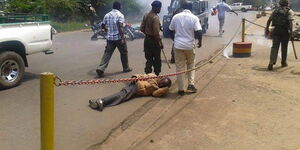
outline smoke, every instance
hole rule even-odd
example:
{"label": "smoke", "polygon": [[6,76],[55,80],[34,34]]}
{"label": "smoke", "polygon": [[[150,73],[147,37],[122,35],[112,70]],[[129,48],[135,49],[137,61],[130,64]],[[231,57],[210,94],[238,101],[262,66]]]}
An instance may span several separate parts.
{"label": "smoke", "polygon": [[[143,15],[151,10],[151,3],[155,0],[134,0],[141,6],[141,10],[143,11],[140,12],[141,14],[135,16],[135,19],[140,20],[142,19]],[[171,0],[160,0],[161,3],[162,1],[162,8],[160,14],[158,14],[161,20],[163,19],[163,16],[168,14],[168,8],[171,2]],[[207,0],[209,4],[209,9],[215,6],[216,6],[217,3],[221,1],[219,0]],[[201,1],[205,1],[203,0],[198,0]]]}
{"label": "smoke", "polygon": [[[141,8],[143,14],[149,12],[151,9],[151,3],[155,0],[136,0],[136,2],[140,4],[142,8],[142,10]],[[171,2],[171,0],[160,0],[162,3],[162,7],[160,15],[159,13],[160,18],[164,17],[163,16],[168,14],[168,9],[167,9]]]}

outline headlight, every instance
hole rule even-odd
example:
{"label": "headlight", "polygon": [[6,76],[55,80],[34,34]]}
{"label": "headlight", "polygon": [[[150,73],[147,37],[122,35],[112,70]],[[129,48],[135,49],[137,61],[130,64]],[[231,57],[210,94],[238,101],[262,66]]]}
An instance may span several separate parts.
{"label": "headlight", "polygon": [[169,18],[167,18],[167,22],[170,22],[172,20]]}

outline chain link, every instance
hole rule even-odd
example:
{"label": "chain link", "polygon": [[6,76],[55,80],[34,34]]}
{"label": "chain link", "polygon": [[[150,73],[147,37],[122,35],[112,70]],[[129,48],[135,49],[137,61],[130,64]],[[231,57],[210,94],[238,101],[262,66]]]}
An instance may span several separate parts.
{"label": "chain link", "polygon": [[[209,59],[205,61],[203,61],[203,63],[198,64],[195,68],[180,72],[173,73],[162,75],[157,76],[153,77],[139,78],[131,78],[113,79],[109,79],[111,80],[105,79],[84,80],[74,81],[76,80],[66,81],[62,81],[57,75],[55,78],[55,83],[54,81],[55,86],[68,86],[87,85],[103,84],[114,83],[129,82],[136,81],[145,81],[145,80],[161,78],[170,77],[182,74],[193,71],[199,69],[207,64],[212,63],[215,58],[221,54],[224,49],[226,49],[233,40],[236,35],[238,34],[238,30],[240,29],[242,22],[241,22],[236,32],[229,42],[221,49],[215,52],[215,55],[213,56]],[[251,23],[253,23],[247,20],[245,20]],[[254,22],[253,24],[255,24]]]}

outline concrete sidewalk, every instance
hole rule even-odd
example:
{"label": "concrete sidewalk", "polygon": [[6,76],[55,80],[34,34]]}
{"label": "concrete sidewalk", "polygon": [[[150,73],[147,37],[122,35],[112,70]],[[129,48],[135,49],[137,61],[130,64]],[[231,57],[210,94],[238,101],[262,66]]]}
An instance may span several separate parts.
{"label": "concrete sidewalk", "polygon": [[[197,71],[196,79],[199,92],[195,94],[179,97],[176,93],[176,86],[171,90],[170,99],[163,99],[156,103],[154,107],[142,115],[139,120],[135,120],[132,124],[126,126],[125,122],[121,128],[115,130],[105,142],[91,147],[88,149],[111,149],[115,150],[126,149],[158,149],[167,150],[171,149],[234,150],[296,150],[300,148],[300,91],[300,64],[294,58],[292,51],[290,51],[288,58],[289,67],[281,68],[280,63],[275,66],[274,71],[267,71],[266,67],[268,63],[271,44],[271,40],[266,40],[263,36],[263,29],[252,25],[247,30],[247,41],[253,43],[252,53],[252,57],[248,58],[233,58],[227,59],[221,56],[217,57],[214,62]],[[267,18],[258,19],[256,23],[264,25]],[[296,48],[300,49],[300,42],[295,42]]]}

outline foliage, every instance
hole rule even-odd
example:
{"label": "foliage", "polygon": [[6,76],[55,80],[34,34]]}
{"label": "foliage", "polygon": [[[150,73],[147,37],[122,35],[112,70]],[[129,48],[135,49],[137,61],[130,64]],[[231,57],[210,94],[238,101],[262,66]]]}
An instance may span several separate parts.
{"label": "foliage", "polygon": [[39,13],[43,12],[44,6],[45,6],[45,2],[42,0],[12,0],[8,0],[8,4],[9,4],[7,9],[9,12],[18,13]]}
{"label": "foliage", "polygon": [[70,20],[72,16],[73,16],[75,12],[74,5],[76,4],[75,1],[65,0],[48,0],[47,5],[47,13],[52,15],[50,16],[56,19],[54,20],[61,21],[65,21]]}
{"label": "foliage", "polygon": [[51,22],[51,26],[52,26],[59,32],[73,31],[75,30],[86,29],[91,28],[85,25],[87,23],[79,22],[72,21],[70,22],[63,22],[65,23],[57,22]]}
{"label": "foliage", "polygon": [[[7,0],[7,11],[14,13],[34,13],[32,14],[43,13],[50,14],[51,18],[56,21],[65,22],[75,20],[82,20],[82,18],[88,18],[87,15],[91,15],[87,12],[89,11],[88,4],[91,4],[96,10],[98,15],[101,17],[106,13],[111,10],[113,1],[111,0]],[[135,0],[119,0],[122,4],[122,11],[125,15],[130,14],[134,14],[134,12],[138,11],[140,7]]]}

